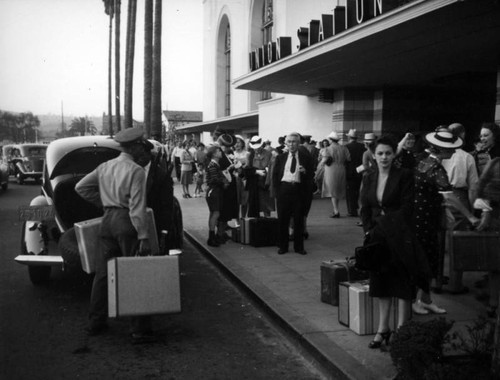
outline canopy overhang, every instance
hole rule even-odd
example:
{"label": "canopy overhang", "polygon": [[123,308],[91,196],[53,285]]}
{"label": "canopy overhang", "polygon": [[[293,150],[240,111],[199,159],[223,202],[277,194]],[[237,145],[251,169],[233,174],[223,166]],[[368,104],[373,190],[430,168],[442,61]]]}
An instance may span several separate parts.
{"label": "canopy overhang", "polygon": [[254,111],[248,113],[225,117],[204,122],[191,124],[176,128],[179,132],[184,133],[213,132],[218,127],[223,130],[239,130],[257,128],[258,126],[258,111]]}
{"label": "canopy overhang", "polygon": [[451,78],[466,73],[496,73],[500,62],[500,4],[494,0],[422,0],[413,2],[373,19],[260,69],[237,78],[234,82],[235,88],[240,89],[312,96],[317,95],[321,89],[337,89],[358,87],[377,88],[388,86],[414,86],[439,85]]}

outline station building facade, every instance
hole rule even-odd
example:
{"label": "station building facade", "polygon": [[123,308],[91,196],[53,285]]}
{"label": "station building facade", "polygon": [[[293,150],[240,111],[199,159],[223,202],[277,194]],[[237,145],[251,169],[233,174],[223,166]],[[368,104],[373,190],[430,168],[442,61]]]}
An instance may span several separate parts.
{"label": "station building facade", "polygon": [[408,131],[420,132],[432,130],[438,125],[459,122],[465,125],[470,138],[477,135],[482,122],[500,121],[500,2],[494,0],[249,0],[204,0],[203,5],[204,22],[203,83],[203,121],[186,127],[186,133],[200,133],[202,141],[211,141],[210,135],[216,127],[248,137],[258,134],[276,144],[278,137],[292,131],[312,136],[316,140],[324,139],[332,130],[343,134],[354,127],[359,134],[392,132],[401,135]]}

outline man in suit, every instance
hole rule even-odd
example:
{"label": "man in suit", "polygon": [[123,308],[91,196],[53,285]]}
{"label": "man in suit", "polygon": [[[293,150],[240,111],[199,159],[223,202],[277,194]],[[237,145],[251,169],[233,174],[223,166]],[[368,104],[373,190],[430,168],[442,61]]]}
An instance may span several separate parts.
{"label": "man in suit", "polygon": [[290,133],[286,139],[286,143],[288,151],[277,156],[273,173],[273,180],[276,187],[278,219],[279,223],[278,246],[279,244],[278,254],[284,254],[288,252],[288,243],[289,239],[288,230],[291,218],[293,217],[294,231],[294,252],[304,255],[308,253],[304,248],[304,211],[306,195],[308,184],[313,178],[313,164],[310,155],[302,151],[299,151],[300,137],[299,133]]}
{"label": "man in suit", "polygon": [[357,141],[356,129],[350,129],[347,135],[348,139],[346,147],[349,151],[351,159],[347,164],[346,173],[346,199],[348,216],[358,216],[358,205],[360,188],[362,175],[356,171],[356,168],[362,164],[362,160],[365,149],[364,145],[358,142]]}

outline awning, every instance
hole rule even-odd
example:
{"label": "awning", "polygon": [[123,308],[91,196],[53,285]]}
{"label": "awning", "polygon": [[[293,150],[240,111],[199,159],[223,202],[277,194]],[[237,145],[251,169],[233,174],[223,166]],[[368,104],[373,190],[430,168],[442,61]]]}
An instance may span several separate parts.
{"label": "awning", "polygon": [[496,73],[499,65],[500,31],[500,4],[494,0],[423,0],[413,2],[384,14],[267,66],[236,79],[233,84],[238,89],[305,95],[317,95],[320,89],[335,89],[355,87],[371,87],[421,85],[438,85],[449,78],[465,73]]}
{"label": "awning", "polygon": [[218,127],[224,130],[231,130],[231,131],[255,128],[256,130],[258,127],[258,111],[253,111],[248,113],[224,117],[204,122],[185,125],[177,128],[178,131],[183,133],[206,132],[213,132]]}

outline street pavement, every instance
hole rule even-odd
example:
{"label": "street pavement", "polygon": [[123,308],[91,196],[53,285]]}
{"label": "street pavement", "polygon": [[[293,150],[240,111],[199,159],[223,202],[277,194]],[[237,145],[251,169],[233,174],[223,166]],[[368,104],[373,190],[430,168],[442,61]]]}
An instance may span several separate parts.
{"label": "street pavement", "polygon": [[[360,336],[338,322],[338,308],[320,301],[320,266],[323,261],[341,260],[354,255],[354,248],[362,244],[362,228],[355,224],[360,219],[346,216],[345,201],[341,207],[341,217],[337,219],[328,218],[332,211],[330,199],[314,198],[308,221],[309,239],[304,242],[308,254],[304,256],[292,252],[294,243],[290,242],[291,252],[278,256],[276,247],[264,247],[258,248],[229,241],[219,247],[210,247],[206,244],[208,236],[208,208],[204,197],[187,199],[182,198],[180,186],[175,184],[175,193],[182,206],[185,234],[188,239],[218,262],[232,276],[259,299],[293,336],[335,377],[360,380],[375,379],[392,379],[396,374],[389,352],[367,348],[374,335]],[[464,274],[464,283],[472,290],[466,295],[452,295],[446,292],[432,295],[434,302],[447,310],[446,318],[455,321],[454,330],[464,330],[480,313],[485,314],[484,305],[476,299],[481,290],[474,288],[474,283],[482,277],[483,273],[468,272]],[[423,321],[437,317],[436,315],[412,315],[415,320]]]}

